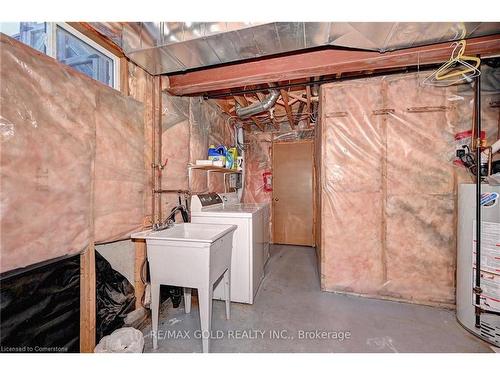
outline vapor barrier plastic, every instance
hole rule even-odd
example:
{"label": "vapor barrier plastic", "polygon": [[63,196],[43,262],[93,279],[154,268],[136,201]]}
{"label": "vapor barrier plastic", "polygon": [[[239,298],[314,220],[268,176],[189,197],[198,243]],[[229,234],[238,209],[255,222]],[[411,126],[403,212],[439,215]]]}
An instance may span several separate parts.
{"label": "vapor barrier plastic", "polygon": [[305,129],[289,131],[287,132],[279,132],[273,133],[273,142],[282,142],[304,140],[313,140],[315,137],[314,127]]}
{"label": "vapor barrier plastic", "polygon": [[272,199],[272,191],[266,191],[264,187],[264,173],[272,173],[272,142],[289,142],[308,139],[314,139],[314,128],[309,129],[275,132],[263,132],[257,131],[245,132],[245,155],[244,166],[246,174],[245,177],[245,187],[242,199],[245,203],[271,203]]}
{"label": "vapor barrier plastic", "polygon": [[[327,290],[354,293],[427,304],[454,305],[455,295],[456,183],[470,179],[463,167],[454,167],[455,135],[471,129],[472,123],[472,91],[470,86],[455,86],[444,88],[424,86],[420,84],[427,73],[391,76],[353,81],[322,86],[321,153],[321,259],[322,287]],[[490,142],[498,130],[498,110],[494,122],[492,114],[483,118],[483,125]]]}
{"label": "vapor barrier plastic", "polygon": [[[187,164],[189,163],[190,143],[190,127],[189,118],[190,98],[169,96],[169,94],[163,92],[162,97],[162,163],[167,163],[162,172],[162,189],[180,189],[184,190],[189,189],[188,173]],[[177,204],[176,194],[172,195],[165,195],[168,206],[165,212],[169,212],[171,208]]]}
{"label": "vapor barrier plastic", "polygon": [[[210,176],[206,171],[192,169],[189,179],[188,164],[195,164],[196,160],[207,159],[208,148],[210,144],[221,144],[230,145],[234,144],[234,130],[232,130],[232,122],[228,121],[228,116],[224,115],[212,101],[196,97],[176,97],[164,92],[162,96],[162,163],[166,162],[166,166],[162,172],[162,189],[173,190],[184,190],[188,189],[195,193],[211,191],[224,192],[224,174],[210,172]],[[164,212],[170,212],[170,209],[178,203],[178,197],[176,193],[163,194],[165,203]]]}
{"label": "vapor barrier plastic", "polygon": [[144,201],[146,177],[144,165],[144,138],[143,105],[133,99],[119,95],[112,89],[103,88],[98,91],[96,111],[96,143],[94,197],[95,243],[126,238],[133,230],[142,228],[145,213],[144,206]]}
{"label": "vapor barrier plastic", "polygon": [[151,194],[152,188],[151,165],[153,160],[152,155],[152,140],[153,118],[152,94],[153,81],[153,77],[151,76],[142,69],[129,61],[128,68],[128,74],[127,91],[130,96],[144,105],[143,115],[144,123],[144,169],[146,172],[146,182],[145,191],[147,192],[144,196],[145,215],[150,218],[152,211],[152,199]]}
{"label": "vapor barrier plastic", "polygon": [[144,145],[142,105],[66,66],[1,33],[0,38],[1,68],[0,102],[1,166],[1,272],[25,266],[64,255],[78,253],[95,240],[102,242],[123,238],[141,226],[144,214]]}
{"label": "vapor barrier plastic", "polygon": [[[203,115],[201,118],[206,123],[210,124],[208,135],[208,145],[224,145],[227,147],[235,146],[235,132],[234,127],[235,121],[227,115],[222,113],[218,106],[211,100],[203,100],[201,103],[201,107]],[[211,191],[220,192],[229,191],[228,181],[228,177],[221,173],[211,173],[209,181],[209,190]],[[207,151],[203,149],[203,155],[206,159]],[[192,158],[192,161],[195,162],[196,158]],[[195,99],[200,101],[203,99],[197,98]],[[202,123],[199,120],[198,123]],[[193,147],[192,150],[196,150]]]}
{"label": "vapor barrier plastic", "polygon": [[0,33],[1,67],[0,71],[1,149],[0,171],[1,223],[1,272],[69,254],[78,253],[91,242],[91,194],[95,145],[95,112],[96,104],[95,89],[84,76],[70,69],[61,68],[54,60]]}
{"label": "vapor barrier plastic", "polygon": [[252,132],[245,132],[245,145],[246,143],[244,164],[245,170],[245,187],[242,199],[244,203],[271,203],[272,197],[272,191],[266,191],[264,181],[263,174],[267,172],[272,172],[272,133]]}

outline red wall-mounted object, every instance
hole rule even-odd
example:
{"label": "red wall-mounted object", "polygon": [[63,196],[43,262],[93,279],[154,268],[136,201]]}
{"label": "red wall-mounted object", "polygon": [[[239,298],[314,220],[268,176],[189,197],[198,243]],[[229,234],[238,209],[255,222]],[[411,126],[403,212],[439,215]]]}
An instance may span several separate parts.
{"label": "red wall-mounted object", "polygon": [[263,190],[266,192],[272,192],[272,173],[270,172],[265,172],[262,174],[263,180]]}

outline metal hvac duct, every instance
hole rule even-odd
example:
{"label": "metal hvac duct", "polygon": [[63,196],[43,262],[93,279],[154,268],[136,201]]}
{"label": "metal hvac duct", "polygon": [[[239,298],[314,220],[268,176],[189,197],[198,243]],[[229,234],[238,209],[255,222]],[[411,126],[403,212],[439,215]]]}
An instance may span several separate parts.
{"label": "metal hvac duct", "polygon": [[245,107],[240,107],[238,103],[236,103],[236,115],[241,119],[246,119],[254,115],[261,113],[270,109],[276,102],[280,94],[278,90],[271,89],[270,91],[271,93],[260,102],[257,102]]}
{"label": "metal hvac duct", "polygon": [[132,22],[128,23],[90,23],[96,30],[107,36],[122,48],[127,57],[153,75],[172,73],[265,56],[323,46],[333,46],[383,52],[424,45],[500,33],[500,23],[470,22],[366,22],[287,22],[253,23],[201,22]]}

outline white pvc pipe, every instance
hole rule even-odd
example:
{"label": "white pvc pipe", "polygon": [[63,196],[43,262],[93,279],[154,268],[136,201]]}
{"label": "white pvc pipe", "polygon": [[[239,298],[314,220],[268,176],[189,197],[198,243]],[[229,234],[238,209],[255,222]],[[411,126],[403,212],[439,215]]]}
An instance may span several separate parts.
{"label": "white pvc pipe", "polygon": [[[491,145],[491,156],[499,151],[500,151],[500,139],[499,139]],[[489,152],[484,152],[484,150],[481,154],[481,162],[484,163],[488,162]]]}

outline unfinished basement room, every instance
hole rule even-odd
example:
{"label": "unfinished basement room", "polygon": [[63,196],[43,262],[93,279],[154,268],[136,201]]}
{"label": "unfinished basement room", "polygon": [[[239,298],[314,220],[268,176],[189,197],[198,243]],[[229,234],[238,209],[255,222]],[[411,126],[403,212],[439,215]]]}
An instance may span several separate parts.
{"label": "unfinished basement room", "polygon": [[[498,371],[500,346],[500,28],[498,3],[486,1],[479,9],[450,16],[433,10],[437,2],[422,2],[422,22],[398,13],[386,19],[391,6],[357,21],[357,13],[338,13],[333,4],[319,10],[279,14],[286,4],[230,3],[218,10],[214,2],[183,2],[173,5],[143,2],[92,2],[57,16],[20,3],[0,22],[0,360],[9,359],[16,368],[28,353],[57,365],[55,358],[102,358],[137,358],[136,374],[149,359],[159,365],[189,367],[189,359],[215,358],[219,365],[233,357],[232,371],[259,363],[260,357],[238,357],[243,353],[280,353],[278,369],[296,360],[291,353],[328,353],[327,369],[343,354],[359,353],[351,362],[364,362],[360,353],[442,353],[472,353],[471,372],[484,360]],[[62,371],[77,367],[71,362],[61,362]],[[122,372],[110,365],[94,371]]]}

